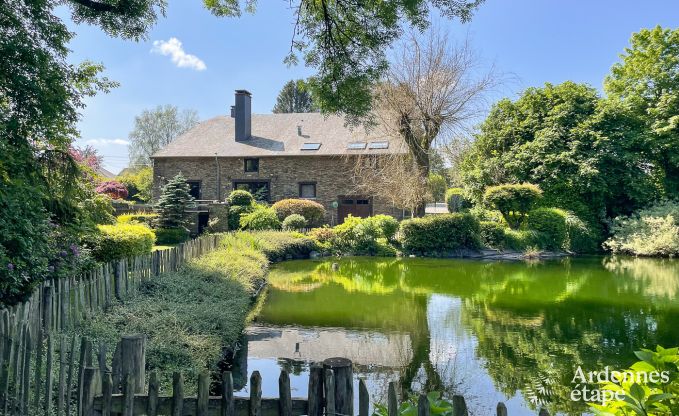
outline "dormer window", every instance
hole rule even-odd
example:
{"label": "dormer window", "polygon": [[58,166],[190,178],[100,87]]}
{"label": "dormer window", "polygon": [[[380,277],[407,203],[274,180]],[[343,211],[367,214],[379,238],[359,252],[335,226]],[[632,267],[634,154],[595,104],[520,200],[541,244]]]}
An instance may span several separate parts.
{"label": "dormer window", "polygon": [[255,158],[248,158],[244,159],[244,171],[247,172],[258,172],[259,170],[259,159]]}

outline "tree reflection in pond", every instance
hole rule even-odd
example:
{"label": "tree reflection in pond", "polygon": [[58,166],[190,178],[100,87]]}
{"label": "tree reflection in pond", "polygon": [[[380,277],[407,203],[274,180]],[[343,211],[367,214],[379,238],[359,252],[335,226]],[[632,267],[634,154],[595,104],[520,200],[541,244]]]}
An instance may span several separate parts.
{"label": "tree reflection in pond", "polygon": [[[578,414],[585,408],[569,399],[573,373],[578,364],[588,370],[628,366],[634,359],[632,351],[644,346],[679,345],[679,262],[664,260],[590,257],[528,264],[520,262],[485,262],[464,260],[359,258],[284,262],[272,268],[268,297],[252,329],[260,334],[250,340],[249,355],[253,358],[274,357],[287,369],[334,355],[340,354],[352,358],[361,374],[370,374],[377,394],[384,394],[388,380],[397,374],[404,388],[440,389],[464,394],[477,410],[491,408],[496,400],[509,400],[510,414],[523,414],[537,407],[530,400],[537,383],[553,380],[547,406],[551,411]],[[262,335],[262,329],[276,329],[278,335]],[[339,270],[333,270],[332,262],[339,262]]]}

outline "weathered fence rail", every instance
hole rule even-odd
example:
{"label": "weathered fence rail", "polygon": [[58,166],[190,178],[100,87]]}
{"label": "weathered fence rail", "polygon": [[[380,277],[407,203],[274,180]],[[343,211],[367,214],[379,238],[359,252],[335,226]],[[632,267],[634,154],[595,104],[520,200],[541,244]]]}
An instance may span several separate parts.
{"label": "weathered fence rail", "polygon": [[[141,282],[159,274],[178,270],[185,262],[215,249],[219,241],[219,235],[209,235],[195,239],[172,248],[129,259],[104,264],[80,276],[42,282],[27,301],[9,308],[0,309],[0,414],[7,415],[72,414],[72,402],[79,392],[75,391],[85,367],[92,364],[90,355],[83,352],[92,345],[76,345],[76,339],[65,339],[56,335],[59,331],[77,327],[82,320],[109,307],[115,299],[123,299],[136,291]],[[105,347],[99,346],[102,350],[105,358]]]}

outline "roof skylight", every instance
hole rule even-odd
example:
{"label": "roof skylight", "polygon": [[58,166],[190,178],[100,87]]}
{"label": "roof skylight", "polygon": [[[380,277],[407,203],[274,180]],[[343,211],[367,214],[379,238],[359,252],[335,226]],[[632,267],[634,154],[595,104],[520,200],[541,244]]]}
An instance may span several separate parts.
{"label": "roof skylight", "polygon": [[389,142],[387,141],[373,141],[375,142],[370,142],[368,146],[369,149],[388,149],[389,147]]}
{"label": "roof skylight", "polygon": [[303,143],[302,147],[301,145],[301,150],[317,150],[320,148],[321,144],[322,143]]}
{"label": "roof skylight", "polygon": [[348,144],[347,148],[351,150],[362,150],[366,148],[367,143],[365,142],[352,142]]}

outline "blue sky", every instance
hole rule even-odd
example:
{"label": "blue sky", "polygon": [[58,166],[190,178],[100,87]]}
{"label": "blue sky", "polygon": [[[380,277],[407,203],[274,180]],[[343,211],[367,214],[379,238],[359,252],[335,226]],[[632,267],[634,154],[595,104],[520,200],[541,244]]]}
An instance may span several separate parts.
{"label": "blue sky", "polygon": [[[93,144],[104,157],[104,166],[115,173],[127,165],[127,136],[133,126],[134,117],[145,109],[164,103],[197,110],[201,119],[227,113],[233,102],[233,90],[244,88],[253,92],[253,113],[270,113],[279,89],[287,80],[311,75],[313,71],[303,66],[287,67],[282,61],[289,49],[293,26],[293,17],[287,0],[260,0],[256,14],[235,19],[214,17],[202,7],[202,0],[170,0],[167,16],[160,19],[150,32],[147,41],[133,42],[108,37],[96,27],[69,25],[77,35],[71,44],[71,61],[78,62],[87,59],[106,65],[106,76],[121,83],[120,87],[107,94],[102,94],[88,100],[79,125],[82,137],[77,144]],[[599,89],[610,67],[627,45],[630,35],[639,29],[658,25],[679,28],[679,0],[487,0],[476,13],[471,23],[465,25],[435,17],[436,26],[449,31],[452,37],[462,39],[468,34],[482,61],[514,77],[496,96],[514,96],[527,87],[570,80],[587,83]]]}

